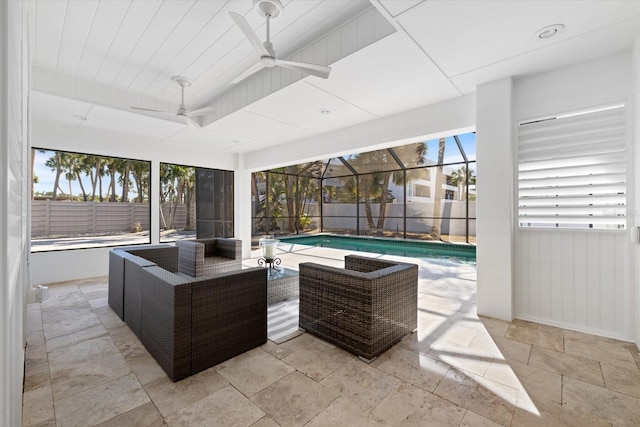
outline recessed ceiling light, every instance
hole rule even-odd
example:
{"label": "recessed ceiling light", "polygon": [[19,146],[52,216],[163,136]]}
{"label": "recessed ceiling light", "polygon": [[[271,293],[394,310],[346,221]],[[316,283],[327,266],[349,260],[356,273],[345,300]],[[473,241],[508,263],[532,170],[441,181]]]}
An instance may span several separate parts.
{"label": "recessed ceiling light", "polygon": [[561,24],[554,24],[542,28],[534,33],[534,39],[548,39],[554,37],[565,29],[565,25]]}
{"label": "recessed ceiling light", "polygon": [[332,111],[327,108],[321,108],[319,111],[321,114],[326,115],[332,113],[330,112]]}
{"label": "recessed ceiling light", "polygon": [[81,121],[86,121],[87,119],[87,117],[86,116],[78,115],[73,115],[73,119],[74,118]]}

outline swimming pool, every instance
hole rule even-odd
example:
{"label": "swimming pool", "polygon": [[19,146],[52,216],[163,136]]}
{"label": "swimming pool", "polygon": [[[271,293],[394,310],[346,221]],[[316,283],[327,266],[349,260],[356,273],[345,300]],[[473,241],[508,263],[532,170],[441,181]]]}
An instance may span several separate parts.
{"label": "swimming pool", "polygon": [[476,257],[476,247],[471,245],[454,244],[438,242],[363,237],[321,234],[323,235],[287,237],[279,238],[280,242],[285,243],[359,251],[418,258],[430,258],[447,259],[458,262],[467,263],[475,263]]}

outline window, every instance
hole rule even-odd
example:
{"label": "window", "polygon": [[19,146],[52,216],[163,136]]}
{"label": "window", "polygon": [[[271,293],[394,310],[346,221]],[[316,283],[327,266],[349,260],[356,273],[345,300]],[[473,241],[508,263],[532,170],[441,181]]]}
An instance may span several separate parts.
{"label": "window", "polygon": [[624,105],[615,105],[524,123],[519,126],[519,226],[524,227],[555,228],[622,229],[626,228],[626,115]]}
{"label": "window", "polygon": [[234,175],[233,171],[199,168],[195,168],[196,195],[196,229],[198,238],[221,237],[234,237]]}
{"label": "window", "polygon": [[172,164],[160,163],[160,242],[168,242],[186,238],[233,237],[234,233],[233,220],[234,213],[233,192],[233,171],[201,168]]}
{"label": "window", "polygon": [[150,243],[149,228],[150,219],[149,190],[150,162],[144,161],[62,151],[33,148],[32,154],[31,248],[32,252],[145,243]]}
{"label": "window", "polygon": [[430,186],[425,185],[415,184],[414,186],[415,192],[415,196],[417,197],[421,197],[430,198],[430,190],[431,190]]}

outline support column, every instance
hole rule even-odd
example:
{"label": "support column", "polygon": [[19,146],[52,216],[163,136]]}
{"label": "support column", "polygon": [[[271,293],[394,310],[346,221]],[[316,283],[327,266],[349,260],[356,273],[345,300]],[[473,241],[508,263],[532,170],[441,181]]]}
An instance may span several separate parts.
{"label": "support column", "polygon": [[149,195],[150,209],[150,228],[151,244],[158,244],[160,241],[160,217],[159,213],[160,207],[160,162],[156,160],[151,162],[151,179]]}
{"label": "support column", "polygon": [[477,306],[478,314],[510,321],[513,315],[514,239],[514,174],[514,138],[512,114],[512,79],[508,78],[481,85],[477,89],[476,111],[477,135],[476,151],[477,163]]}
{"label": "support column", "polygon": [[251,252],[251,173],[245,169],[244,154],[239,153],[236,158],[236,162],[234,170],[234,223],[235,239],[242,239],[242,259],[250,258]]}

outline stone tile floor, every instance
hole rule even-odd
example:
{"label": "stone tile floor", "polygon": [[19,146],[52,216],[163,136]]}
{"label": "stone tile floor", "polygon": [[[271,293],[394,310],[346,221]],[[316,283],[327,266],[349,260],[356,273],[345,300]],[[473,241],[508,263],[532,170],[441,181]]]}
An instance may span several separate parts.
{"label": "stone tile floor", "polygon": [[[640,366],[637,348],[633,344],[518,320],[508,323],[475,315],[475,266],[413,258],[420,266],[418,330],[370,364],[307,333],[279,345],[271,342],[179,382],[173,384],[125,324],[107,306],[107,277],[52,284],[48,302],[28,305],[26,378],[24,389],[24,426],[323,426],[579,426],[640,425]],[[296,268],[299,262],[313,261],[342,266],[345,251],[287,245],[281,253],[284,266]],[[254,265],[254,259],[245,261],[245,265]]]}

